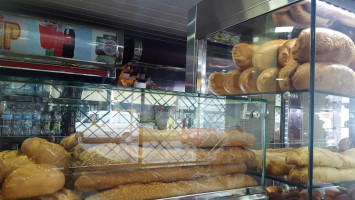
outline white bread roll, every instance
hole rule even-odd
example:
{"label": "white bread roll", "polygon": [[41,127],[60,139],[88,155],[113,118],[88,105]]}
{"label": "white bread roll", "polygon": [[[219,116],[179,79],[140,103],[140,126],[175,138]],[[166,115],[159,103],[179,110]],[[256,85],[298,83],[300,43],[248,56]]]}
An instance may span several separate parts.
{"label": "white bread roll", "polygon": [[258,46],[245,43],[239,43],[235,45],[232,50],[232,57],[235,64],[238,68],[242,71],[252,66],[252,59],[253,53],[258,47]]}
{"label": "white bread roll", "polygon": [[[332,62],[342,64],[348,66],[352,61],[355,50],[355,46],[350,38],[344,34],[340,32],[329,29],[323,28],[316,28],[316,44],[315,48],[316,52],[315,61],[318,62]],[[295,60],[301,63],[310,62],[310,29],[306,29],[301,32],[296,41],[295,45],[292,50],[292,54]]]}
{"label": "white bread roll", "polygon": [[265,43],[259,47],[253,56],[252,63],[253,61],[253,67],[255,67],[259,72],[263,71],[268,68],[277,66],[278,60],[278,49],[288,40],[284,40],[281,39],[277,40],[272,40],[268,42]]}
{"label": "white bread roll", "polygon": [[278,74],[280,70],[279,68],[275,67],[271,68],[269,68],[265,70],[258,76],[257,83],[257,87],[260,92],[271,92],[278,91],[280,90],[279,86],[277,82]]}
{"label": "white bread roll", "polygon": [[37,163],[39,164],[44,163],[51,164],[57,166],[57,167],[66,169],[69,167],[69,163],[70,155],[63,147],[57,144],[46,141],[48,140],[37,138],[27,138],[22,144],[21,148],[22,152]]}
{"label": "white bread roll", "polygon": [[[353,70],[346,66],[339,64],[330,63],[324,62],[316,62],[315,65],[315,89],[318,90],[337,93],[351,95],[355,94],[354,89],[355,78]],[[308,89],[310,84],[310,63],[305,63],[299,66],[296,71],[292,78],[292,83],[295,88],[300,90],[304,89]]]}
{"label": "white bread roll", "polygon": [[54,166],[49,164],[30,164],[19,168],[12,172],[5,180],[3,185],[1,189],[3,196],[7,199],[14,199],[29,198],[49,194],[56,192],[63,188],[65,182],[65,178],[63,173]]}
{"label": "white bread roll", "polygon": [[232,70],[226,73],[225,78],[223,84],[224,88],[228,93],[229,94],[241,94],[242,92],[240,88],[238,83],[241,72],[240,71],[236,69],[237,70]]}
{"label": "white bread roll", "polygon": [[295,61],[294,60],[292,54],[292,49],[295,44],[297,39],[295,38],[289,40],[281,46],[278,52],[278,61],[279,65],[283,67],[286,66],[287,63]]}

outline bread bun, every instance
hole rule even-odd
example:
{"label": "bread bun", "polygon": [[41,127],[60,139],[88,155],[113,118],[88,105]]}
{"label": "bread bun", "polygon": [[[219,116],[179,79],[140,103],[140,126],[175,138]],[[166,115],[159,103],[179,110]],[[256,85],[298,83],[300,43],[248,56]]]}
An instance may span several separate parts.
{"label": "bread bun", "polygon": [[29,198],[49,194],[56,192],[63,188],[65,182],[65,178],[63,173],[54,166],[49,164],[29,164],[21,167],[12,172],[5,180],[3,185],[1,189],[3,196],[8,199],[14,199]]}
{"label": "bread bun", "polygon": [[238,84],[239,84],[241,90],[245,93],[257,93],[258,91],[256,84],[257,78],[259,74],[254,67],[250,68],[249,68],[242,72],[239,78]]}
{"label": "bread bun", "polygon": [[239,43],[235,45],[232,50],[232,57],[235,64],[238,68],[242,71],[252,66],[252,59],[253,53],[258,47],[258,46],[245,43]]}
{"label": "bread bun", "polygon": [[[316,42],[315,49],[316,53],[315,60],[317,62],[332,62],[342,64],[347,66],[351,63],[355,51],[355,47],[352,40],[344,34],[340,32],[329,29],[323,28],[316,28]],[[310,61],[310,29],[305,29],[300,33],[294,46],[292,50],[292,54],[295,60],[301,63],[308,62]]]}
{"label": "bread bun", "polygon": [[281,46],[278,52],[278,61],[279,65],[283,67],[286,66],[287,63],[294,61],[292,54],[292,49],[295,44],[297,39],[295,38],[289,40]]}
{"label": "bread bun", "polygon": [[288,63],[286,66],[281,69],[278,75],[278,83],[281,90],[286,91],[294,89],[294,88],[292,84],[291,78],[294,74],[295,73],[297,68],[299,64],[295,61]]}
{"label": "bread bun", "polygon": [[261,45],[255,53],[252,60],[253,61],[253,65],[256,69],[257,70],[261,72],[268,68],[272,67],[277,66],[278,58],[278,49],[288,40],[284,40],[278,39],[280,40],[272,40]]}
{"label": "bread bun", "polygon": [[280,69],[276,67],[272,67],[274,68],[269,68],[265,70],[258,76],[257,81],[257,87],[260,92],[271,92],[280,90],[278,85],[277,80],[278,74]]}
{"label": "bread bun", "polygon": [[224,95],[228,94],[226,90],[224,88],[223,83],[225,78],[225,74],[224,74],[220,72],[213,72],[209,77],[209,81],[208,86],[209,88],[212,92],[213,93],[217,95]]}
{"label": "bread bun", "polygon": [[241,94],[242,92],[240,88],[238,83],[241,72],[238,70],[232,70],[225,74],[225,78],[223,84],[225,90],[230,94]]}
{"label": "bread bun", "polygon": [[63,147],[57,144],[49,142],[47,140],[39,138],[27,138],[22,144],[21,148],[22,152],[37,163],[39,164],[44,163],[51,164],[60,168],[62,168],[66,169],[69,167],[69,163],[70,155]]}
{"label": "bread bun", "polygon": [[[354,94],[354,88],[355,78],[354,73],[349,67],[339,64],[330,63],[324,62],[316,62],[315,65],[315,89],[318,90],[337,93],[344,94]],[[301,90],[304,89],[308,89],[310,84],[310,63],[306,63],[299,66],[296,71],[292,79],[293,86],[297,89]]]}

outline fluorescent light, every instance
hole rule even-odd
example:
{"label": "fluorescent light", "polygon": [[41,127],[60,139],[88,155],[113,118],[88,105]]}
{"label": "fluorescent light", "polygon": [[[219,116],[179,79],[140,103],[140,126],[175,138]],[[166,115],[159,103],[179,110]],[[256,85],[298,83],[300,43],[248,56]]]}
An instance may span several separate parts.
{"label": "fluorescent light", "polygon": [[286,26],[284,27],[276,27],[275,29],[275,33],[288,32],[292,32],[292,31],[294,27],[292,26]]}

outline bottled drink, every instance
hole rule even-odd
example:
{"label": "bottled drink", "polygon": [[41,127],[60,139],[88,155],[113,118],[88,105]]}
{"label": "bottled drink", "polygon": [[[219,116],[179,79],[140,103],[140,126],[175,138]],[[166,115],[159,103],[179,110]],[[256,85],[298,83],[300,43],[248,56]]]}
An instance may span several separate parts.
{"label": "bottled drink", "polygon": [[48,106],[45,106],[41,114],[41,135],[50,135],[50,128],[51,118]]}
{"label": "bottled drink", "polygon": [[26,107],[26,109],[23,113],[23,134],[26,135],[31,135],[31,132],[33,124],[32,109],[31,103],[30,105],[29,103]]}
{"label": "bottled drink", "polygon": [[20,104],[16,104],[14,109],[13,110],[13,118],[12,122],[13,126],[13,135],[23,135],[22,126],[23,121],[23,117],[22,104],[18,103]]}
{"label": "bottled drink", "polygon": [[57,109],[54,109],[52,117],[52,132],[51,130],[52,135],[60,135],[61,133],[61,128],[62,116],[60,110],[60,108],[55,108]]}
{"label": "bottled drink", "polygon": [[34,135],[40,135],[41,133],[41,114],[40,107],[37,103],[37,105],[35,105],[33,110],[32,117],[32,129],[31,134]]}
{"label": "bottled drink", "polygon": [[3,136],[10,136],[12,131],[12,106],[11,104],[7,104],[3,112],[2,119],[3,120],[2,133]]}

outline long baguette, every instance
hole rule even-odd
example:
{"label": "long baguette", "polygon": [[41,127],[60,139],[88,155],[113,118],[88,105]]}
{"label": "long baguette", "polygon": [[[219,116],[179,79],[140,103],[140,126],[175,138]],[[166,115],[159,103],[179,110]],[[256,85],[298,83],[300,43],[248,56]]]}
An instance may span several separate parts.
{"label": "long baguette", "polygon": [[239,164],[233,165],[218,165],[202,166],[180,167],[161,168],[157,168],[141,170],[126,171],[112,172],[84,172],[75,182],[75,188],[80,191],[87,191],[102,190],[125,184],[138,183],[161,182],[171,182],[212,176],[224,174],[245,173],[247,169],[246,165],[243,163]]}
{"label": "long baguette", "polygon": [[102,192],[88,197],[86,200],[118,200],[116,199],[125,200],[142,200],[162,198],[192,194],[199,193],[230,189],[253,186],[257,185],[257,182],[251,177],[247,175],[243,174],[234,174],[232,175],[220,176],[208,178],[203,178],[193,181],[181,181],[169,183],[156,182],[145,184],[129,184],[117,187],[113,189],[107,190]]}

